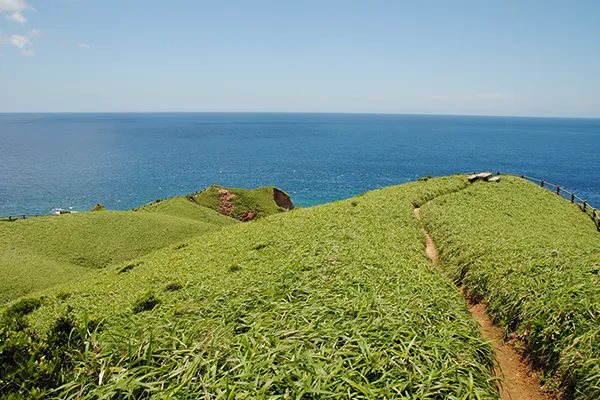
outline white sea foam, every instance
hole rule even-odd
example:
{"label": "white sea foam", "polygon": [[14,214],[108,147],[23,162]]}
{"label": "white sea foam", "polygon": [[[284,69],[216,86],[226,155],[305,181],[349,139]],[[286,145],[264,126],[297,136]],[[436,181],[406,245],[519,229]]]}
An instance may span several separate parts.
{"label": "white sea foam", "polygon": [[60,212],[67,213],[76,213],[79,211],[75,211],[74,212],[73,207],[69,207],[69,209],[57,208],[52,208],[51,213],[53,215],[58,215],[62,213]]}

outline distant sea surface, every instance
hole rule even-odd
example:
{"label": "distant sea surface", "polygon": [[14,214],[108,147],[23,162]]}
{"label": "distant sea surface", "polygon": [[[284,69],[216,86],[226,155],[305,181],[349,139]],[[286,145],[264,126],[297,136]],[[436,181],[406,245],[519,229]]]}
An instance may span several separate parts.
{"label": "distant sea surface", "polygon": [[49,213],[54,209],[87,210],[99,202],[111,209],[129,209],[156,199],[190,193],[214,184],[225,186],[250,188],[265,185],[274,185],[288,192],[297,205],[309,206],[346,198],[376,188],[413,181],[422,176],[434,176],[473,171],[505,171],[538,177],[572,190],[596,206],[600,206],[600,119],[571,119],[404,115],[247,113],[127,113],[121,114],[0,114],[0,216],[26,214]]}

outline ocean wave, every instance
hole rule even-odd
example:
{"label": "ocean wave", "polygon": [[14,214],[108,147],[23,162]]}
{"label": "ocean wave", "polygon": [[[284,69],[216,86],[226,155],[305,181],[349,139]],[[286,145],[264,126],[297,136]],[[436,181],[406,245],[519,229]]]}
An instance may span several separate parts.
{"label": "ocean wave", "polygon": [[51,214],[53,215],[57,215],[67,213],[76,213],[79,211],[75,211],[74,212],[73,207],[69,207],[69,209],[57,208],[52,208],[51,210]]}

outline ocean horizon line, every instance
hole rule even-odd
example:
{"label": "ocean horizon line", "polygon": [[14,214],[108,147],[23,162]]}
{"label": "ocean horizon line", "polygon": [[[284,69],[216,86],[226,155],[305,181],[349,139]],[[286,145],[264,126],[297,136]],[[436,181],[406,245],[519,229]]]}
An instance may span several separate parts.
{"label": "ocean horizon line", "polygon": [[230,114],[234,114],[238,115],[242,114],[289,115],[340,115],[399,116],[416,116],[439,117],[463,117],[486,118],[507,118],[530,119],[558,119],[581,120],[600,120],[600,116],[551,116],[529,115],[501,115],[479,114],[458,114],[436,113],[406,113],[384,112],[338,112],[316,111],[0,111],[0,115],[58,115],[62,114],[81,115],[140,114],[146,115],[151,114],[219,114],[223,115]]}

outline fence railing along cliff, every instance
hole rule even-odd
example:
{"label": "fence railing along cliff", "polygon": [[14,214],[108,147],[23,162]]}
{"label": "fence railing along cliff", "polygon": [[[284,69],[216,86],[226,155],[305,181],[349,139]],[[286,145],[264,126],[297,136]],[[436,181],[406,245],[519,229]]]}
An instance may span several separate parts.
{"label": "fence railing along cliff", "polygon": [[36,217],[58,215],[56,214],[25,214],[23,215],[4,216],[0,217],[0,221],[5,221],[12,222],[21,219],[26,219]]}
{"label": "fence railing along cliff", "polygon": [[523,174],[514,174],[502,172],[496,172],[496,176],[505,175],[518,177],[532,182],[540,184],[540,186],[554,192],[558,195],[574,204],[577,204],[583,212],[589,215],[592,219],[598,231],[600,231],[600,217],[598,209],[591,206],[588,202],[577,195],[573,192],[567,190],[560,186],[541,179],[534,178]]}

